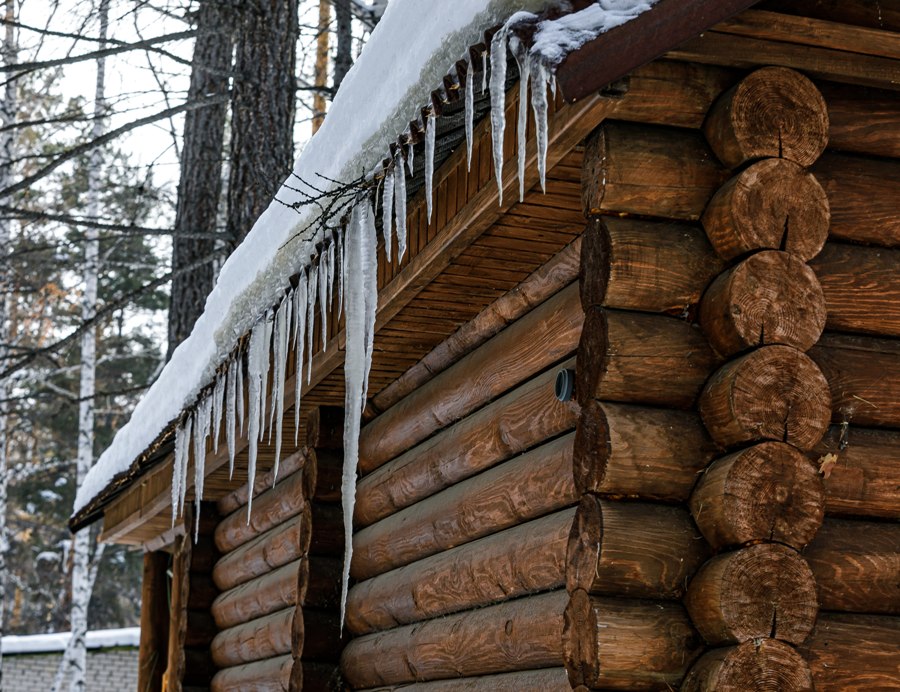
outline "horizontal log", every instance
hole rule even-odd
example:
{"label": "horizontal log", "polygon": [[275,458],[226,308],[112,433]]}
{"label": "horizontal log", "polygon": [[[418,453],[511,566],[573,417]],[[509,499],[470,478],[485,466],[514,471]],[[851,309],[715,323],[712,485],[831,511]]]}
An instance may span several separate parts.
{"label": "horizontal log", "polygon": [[541,303],[548,299],[578,278],[582,240],[579,236],[514,288],[493,302],[428,353],[417,363],[387,387],[372,398],[373,405],[379,410],[384,411],[482,344]]}
{"label": "horizontal log", "polygon": [[400,566],[573,504],[577,498],[572,477],[572,449],[574,433],[555,440],[462,482],[362,530],[355,534],[351,574],[357,580],[367,579]]}
{"label": "horizontal log", "polygon": [[816,580],[820,605],[823,610],[867,613],[900,614],[900,524],[834,519],[828,519],[804,553]]}
{"label": "horizontal log", "polygon": [[723,356],[730,356],[760,346],[772,344],[783,344],[805,351],[817,342],[824,329],[826,321],[826,297],[814,271],[796,256],[786,252],[769,250],[752,255],[715,279],[703,297],[700,307],[700,325],[715,350]]}
{"label": "horizontal log", "polygon": [[829,148],[847,152],[900,158],[900,95],[891,91],[822,82],[818,86],[826,100],[829,117]]}
{"label": "horizontal log", "polygon": [[708,381],[700,398],[699,407],[701,416],[712,438],[721,445],[728,447],[761,440],[783,440],[803,450],[810,449],[820,440],[827,428],[831,406],[829,383],[814,361],[797,349],[778,344],[757,349],[724,365]]}
{"label": "horizontal log", "polygon": [[848,3],[843,0],[792,0],[788,3],[778,0],[765,0],[759,7],[786,14],[812,18],[841,24],[893,31],[900,31],[900,4],[895,0],[884,0]]}
{"label": "horizontal log", "polygon": [[824,487],[816,465],[794,447],[785,443],[772,441],[760,443],[716,460],[700,477],[689,504],[694,520],[706,539],[716,550],[761,541],[773,541],[801,549],[812,540],[822,523],[824,514]]}
{"label": "horizontal log", "polygon": [[765,67],[750,74],[718,98],[711,108],[703,127],[703,131],[711,147],[721,161],[730,168],[736,168],[751,160],[775,157],[786,159],[807,167],[818,159],[827,145],[829,128],[827,107],[822,95],[809,79],[794,70],[780,67]]}
{"label": "horizontal log", "polygon": [[308,460],[305,470],[303,495],[308,500],[315,500],[323,502],[339,502],[341,497],[341,476],[343,464],[343,456],[342,451],[332,450],[321,448],[310,448],[308,452]]}
{"label": "horizontal log", "polygon": [[850,690],[883,690],[896,689],[900,678],[900,660],[897,655],[900,638],[900,619],[889,616],[822,613],[819,617],[814,630],[798,651],[808,660],[817,692],[834,692]]}
{"label": "horizontal log", "polygon": [[818,277],[827,307],[827,328],[831,330],[895,337],[900,336],[900,248],[893,249],[857,246],[828,242],[820,254],[810,262],[810,266]]}
{"label": "horizontal log", "polygon": [[554,384],[559,369],[576,367],[574,358],[544,372],[360,479],[357,485],[354,522],[357,527],[365,527],[468,477],[573,428],[577,419],[577,407],[571,402],[561,402],[555,397]]}
{"label": "horizontal log", "polygon": [[749,166],[718,188],[702,215],[702,224],[714,249],[724,259],[733,260],[755,250],[766,249],[784,250],[805,261],[816,255],[821,249],[828,235],[831,215],[828,194],[814,175],[793,162],[776,158],[763,160]]}
{"label": "horizontal log", "polygon": [[809,353],[826,378],[831,389],[832,409],[832,421],[837,424],[847,422],[856,425],[900,428],[900,347],[900,342],[895,340],[832,334],[826,333],[819,342]]}
{"label": "horizontal log", "polygon": [[239,585],[221,594],[212,605],[212,614],[219,629],[225,629],[297,604],[298,575],[301,560],[297,559],[273,571]]}
{"label": "horizontal log", "polygon": [[828,196],[831,214],[830,239],[862,243],[890,247],[900,247],[900,210],[894,202],[900,195],[900,161],[862,157],[828,152],[812,167],[812,172],[820,183]]}
{"label": "horizontal log", "polygon": [[291,652],[291,629],[294,607],[285,609],[221,631],[215,638],[209,648],[214,664],[220,668],[232,667],[245,663],[271,658]]}
{"label": "horizontal log", "polygon": [[705,564],[691,581],[684,602],[694,624],[706,640],[713,645],[739,643],[759,638],[770,637],[796,645],[804,640],[814,625],[818,610],[814,579],[808,563],[793,550],[778,544],[758,544],[732,552],[718,555]]}
{"label": "horizontal log", "polygon": [[684,508],[638,503],[604,501],[589,494],[582,497],[569,537],[566,564],[566,585],[570,592],[580,589],[592,594],[644,598],[679,599],[684,593],[689,579],[709,556],[708,549]]}
{"label": "horizontal log", "polygon": [[749,689],[800,692],[810,692],[814,689],[811,671],[807,662],[792,646],[771,638],[746,641],[736,646],[714,649],[707,652],[692,666],[680,688],[681,692],[742,692]]}
{"label": "horizontal log", "polygon": [[694,131],[611,121],[605,121],[586,141],[582,176],[583,208],[586,215],[617,213],[626,213],[682,220],[698,220],[714,192],[728,179],[729,174],[717,161],[701,135]]}
{"label": "horizontal log", "polygon": [[573,465],[575,484],[578,492],[682,502],[687,499],[700,472],[722,451],[710,439],[698,415],[694,412],[633,406],[591,400],[583,407],[576,432]]}
{"label": "horizontal log", "polygon": [[[254,499],[264,492],[273,487],[278,478],[284,478],[300,469],[305,465],[306,457],[305,450],[299,450],[280,461],[277,477],[274,473],[274,469],[256,478],[253,487],[253,495]],[[217,501],[218,512],[223,516],[227,516],[247,504],[249,493],[249,482]]]}
{"label": "horizontal log", "polygon": [[564,583],[566,564],[566,547],[576,510],[570,508],[462,545],[356,584],[348,594],[346,620],[348,630],[355,634],[362,634],[482,606],[531,593],[559,588]]}
{"label": "horizontal log", "polygon": [[690,224],[607,217],[593,217],[589,221],[583,236],[581,263],[581,298],[584,309],[601,306],[650,312],[662,312],[675,315],[689,314],[699,301],[706,287],[724,268],[724,264],[716,255],[702,230]]}
{"label": "horizontal log", "polygon": [[583,314],[578,297],[578,287],[573,284],[546,301],[379,416],[362,430],[360,438],[359,466],[362,473],[368,473],[450,424],[567,356],[574,350],[583,323]]}
{"label": "horizontal log", "polygon": [[543,692],[569,692],[571,689],[565,669],[560,667],[532,670],[527,670],[495,675],[451,679],[391,686],[381,686],[367,690],[366,692],[386,692],[396,690],[403,690],[409,692],[455,692],[460,690],[476,692],[520,692],[524,690],[539,690]]}
{"label": "horizontal log", "polygon": [[810,453],[810,457],[822,470],[824,479],[826,513],[830,515],[896,519],[900,519],[900,504],[896,500],[897,488],[900,488],[900,432],[861,428],[854,426],[844,430],[839,426],[833,426],[818,445]]}
{"label": "horizontal log", "polygon": [[718,364],[718,360],[700,331],[683,321],[668,316],[594,308],[587,310],[577,356],[576,396],[583,407],[592,399],[630,403],[641,403],[677,408],[691,408],[706,380]]}
{"label": "horizontal log", "polygon": [[301,514],[273,528],[222,557],[216,564],[213,573],[213,579],[220,590],[225,591],[251,579],[267,573],[304,555],[308,551],[311,534],[302,527],[310,521],[311,514],[309,505],[304,505]]}
{"label": "horizontal log", "polygon": [[210,686],[211,692],[243,692],[251,688],[257,692],[288,692],[293,658],[289,655],[282,656],[219,670],[212,679]]}
{"label": "horizontal log", "polygon": [[232,551],[242,544],[258,536],[299,513],[303,504],[303,470],[299,469],[289,476],[283,478],[273,487],[261,494],[253,505],[249,520],[246,507],[239,508],[223,519],[215,529],[215,545],[223,554]]}
{"label": "horizontal log", "polygon": [[563,614],[567,598],[565,591],[517,599],[492,606],[464,612],[353,639],[346,645],[341,658],[341,669],[347,681],[354,689],[411,682],[491,674],[558,666],[562,660],[562,645]]}
{"label": "horizontal log", "polygon": [[702,641],[681,605],[669,602],[652,602],[591,596],[581,590],[575,590],[566,608],[563,636],[563,649],[571,686],[610,689],[664,689],[678,686],[691,663],[702,652]]}

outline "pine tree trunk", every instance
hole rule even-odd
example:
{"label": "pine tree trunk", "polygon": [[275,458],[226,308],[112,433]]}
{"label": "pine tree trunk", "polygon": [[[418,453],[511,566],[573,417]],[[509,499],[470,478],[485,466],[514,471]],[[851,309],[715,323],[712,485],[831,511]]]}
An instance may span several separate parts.
{"label": "pine tree trunk", "polygon": [[331,0],[320,0],[319,6],[318,31],[316,46],[315,75],[315,86],[321,89],[314,92],[313,101],[312,133],[315,134],[324,120],[327,104],[324,91],[327,84],[330,40]]}
{"label": "pine tree trunk", "polygon": [[336,52],[334,68],[334,76],[333,93],[336,93],[343,80],[353,63],[352,50],[352,25],[351,0],[335,0],[336,28]]}
{"label": "pine tree trunk", "polygon": [[[167,361],[171,356],[176,346],[188,336],[197,318],[204,309],[205,300],[213,285],[214,273],[212,258],[216,249],[215,235],[221,194],[223,146],[228,103],[218,102],[188,111],[185,116],[184,135],[172,257],[173,279],[169,312]],[[204,0],[200,5],[197,17],[197,34],[193,53],[189,100],[227,93],[232,60],[234,25],[234,10],[230,3],[219,0]],[[194,270],[178,274],[179,269],[205,259],[210,259]]]}

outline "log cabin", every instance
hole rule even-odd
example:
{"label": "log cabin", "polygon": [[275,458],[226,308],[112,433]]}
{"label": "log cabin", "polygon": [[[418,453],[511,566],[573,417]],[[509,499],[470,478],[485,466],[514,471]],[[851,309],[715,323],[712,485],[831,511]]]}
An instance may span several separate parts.
{"label": "log cabin", "polygon": [[[376,141],[375,209],[393,205],[399,217],[377,243],[367,395],[361,406],[346,391],[354,338],[337,291],[311,276],[335,276],[346,296],[353,290],[330,250],[349,261],[351,237],[369,223],[346,223],[317,244],[312,263],[276,275],[288,297],[233,304],[271,327],[236,330],[230,352],[193,383],[193,397],[154,428],[148,442],[114,443],[72,518],[72,530],[103,520],[102,538],[144,550],[140,689],[281,690],[855,690],[900,689],[900,9],[897,0],[785,0],[778,2],[659,0],[589,40],[568,43],[546,27],[574,27],[599,4],[574,1],[565,11],[517,2],[536,14],[474,20],[453,38],[466,40],[423,101],[402,100],[408,127]],[[349,591],[341,614],[347,455],[357,460]],[[523,55],[542,56],[550,35],[558,52],[543,82]],[[404,30],[398,1],[373,37]],[[528,121],[528,105],[547,101],[547,128]],[[319,285],[319,305],[307,309],[305,302]]]}

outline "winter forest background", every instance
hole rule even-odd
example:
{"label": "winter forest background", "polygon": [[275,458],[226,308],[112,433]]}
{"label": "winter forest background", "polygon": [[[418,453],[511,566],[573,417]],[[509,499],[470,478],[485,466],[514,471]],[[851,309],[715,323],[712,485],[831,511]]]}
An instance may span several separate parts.
{"label": "winter forest background", "polygon": [[320,121],[328,102],[384,8],[385,1],[355,0],[0,0],[2,69],[0,88],[0,542],[3,599],[2,634],[23,634],[84,629],[83,601],[96,574],[86,625],[91,629],[137,625],[139,621],[141,554],[118,546],[97,550],[96,527],[73,540],[66,526],[78,483],[159,372],[172,348],[187,336],[224,259],[248,231],[289,172],[297,153]]}

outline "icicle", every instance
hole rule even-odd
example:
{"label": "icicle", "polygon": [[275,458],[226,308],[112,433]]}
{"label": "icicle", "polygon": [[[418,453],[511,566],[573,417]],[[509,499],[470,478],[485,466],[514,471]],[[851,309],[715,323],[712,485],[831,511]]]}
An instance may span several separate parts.
{"label": "icicle", "polygon": [[487,79],[488,77],[488,51],[486,50],[481,53],[482,61],[482,72],[481,93],[482,97],[487,89],[488,83]]}
{"label": "icicle", "polygon": [[407,170],[409,171],[410,176],[414,176],[414,142],[410,138],[408,146],[408,151],[406,161]]}
{"label": "icicle", "polygon": [[[268,320],[264,318],[252,328],[248,353],[247,373],[249,390],[248,394],[249,408],[248,435],[248,487],[252,489],[255,481],[258,445],[261,435],[261,405],[264,401],[262,385],[268,365],[268,353],[269,345],[267,337],[268,329]],[[251,514],[252,496],[252,491],[248,497],[247,520],[249,524]]]}
{"label": "icicle", "polygon": [[186,463],[185,426],[185,422],[183,421],[176,426],[174,456],[171,493],[172,517],[172,527],[174,527],[178,513],[178,509],[181,504],[183,467]]}
{"label": "icicle", "polygon": [[301,269],[297,287],[294,293],[294,305],[293,310],[295,318],[296,327],[294,331],[295,365],[295,388],[294,421],[295,434],[294,441],[295,447],[298,442],[300,405],[301,399],[303,363],[303,358],[306,339],[307,311],[307,275],[305,269]]}
{"label": "icicle", "polygon": [[341,491],[345,536],[345,547],[341,599],[341,622],[343,626],[349,580],[349,571],[352,554],[352,521],[355,497],[360,424],[367,386],[366,380],[369,364],[371,336],[374,330],[374,304],[377,299],[375,264],[375,244],[374,225],[371,221],[372,213],[367,199],[362,201],[354,208],[347,237],[348,284],[346,294],[346,316],[345,393],[344,460]]}
{"label": "icicle", "polygon": [[314,264],[310,264],[307,283],[307,304],[306,308],[307,314],[306,326],[307,334],[307,383],[311,382],[311,371],[313,351],[313,342],[315,311],[315,306],[317,297],[318,277],[318,267]]}
{"label": "icicle", "polygon": [[384,249],[387,262],[391,263],[392,227],[393,219],[394,193],[394,181],[395,169],[392,167],[386,172],[382,197],[383,213],[382,218]]}
{"label": "icicle", "polygon": [[338,280],[339,284],[338,305],[338,310],[337,317],[340,321],[343,307],[344,285],[345,281],[344,264],[344,235],[343,228],[339,227],[337,231],[337,238],[336,242],[337,248],[337,270],[339,274]]}
{"label": "icicle", "polygon": [[465,128],[467,147],[467,170],[471,171],[471,166],[473,143],[474,100],[474,72],[473,67],[470,63],[466,74],[465,97]]}
{"label": "icicle", "polygon": [[371,367],[374,344],[374,326],[376,317],[377,301],[377,264],[376,243],[377,233],[375,219],[375,212],[370,202],[365,213],[365,224],[366,252],[363,256],[365,282],[365,311],[366,325],[365,368],[364,383],[360,415],[365,407],[365,402],[367,394],[367,385]]}
{"label": "icicle", "polygon": [[217,374],[213,395],[212,404],[213,440],[213,453],[217,454],[223,414],[224,410],[225,380],[225,372]]}
{"label": "icicle", "polygon": [[406,222],[407,218],[406,205],[406,184],[403,157],[401,149],[398,153],[395,159],[395,205],[396,233],[398,244],[398,249],[397,260],[399,264],[405,254],[407,243],[407,229]]}
{"label": "icicle", "polygon": [[327,261],[328,274],[327,279],[329,314],[332,310],[334,302],[335,258],[335,254],[336,256],[334,237],[333,232],[331,235],[331,239],[328,246]]}
{"label": "icicle", "polygon": [[233,476],[235,452],[236,430],[236,388],[237,366],[236,359],[232,359],[229,363],[227,370],[227,380],[225,410],[225,430],[229,461],[229,481]]}
{"label": "icicle", "polygon": [[519,187],[519,202],[524,201],[527,133],[528,95],[528,87],[530,76],[530,62],[525,48],[516,38],[514,55],[520,72],[517,129],[517,168]]}
{"label": "icicle", "polygon": [[[182,457],[183,461],[180,468],[179,481],[178,515],[183,516],[185,501],[187,490],[187,482],[189,462],[190,446],[192,431],[192,416],[186,416],[183,426],[182,447]],[[173,513],[176,508],[173,507]]]}
{"label": "icicle", "polygon": [[322,350],[325,351],[327,346],[328,319],[327,300],[327,276],[328,272],[327,263],[327,251],[323,248],[319,256],[318,279],[318,287],[321,325],[320,332],[321,336]]}
{"label": "icicle", "polygon": [[203,497],[205,474],[206,440],[210,432],[212,397],[206,396],[198,405],[194,412],[193,436],[194,444],[194,481],[195,505],[194,520],[195,524],[194,531],[194,542],[197,542],[199,535],[199,525],[201,505]]}
{"label": "icicle", "polygon": [[276,315],[275,324],[275,350],[276,356],[273,383],[273,399],[272,406],[275,411],[275,455],[273,471],[273,484],[277,478],[282,444],[284,403],[284,387],[285,383],[288,351],[288,340],[289,322],[292,300],[292,296],[289,294],[284,297]]}
{"label": "icicle", "polygon": [[432,218],[433,196],[433,180],[436,128],[436,115],[432,112],[426,120],[425,155],[425,186],[426,204],[429,226]]}
{"label": "icicle", "polygon": [[547,85],[550,78],[549,69],[542,63],[536,60],[533,72],[533,79],[531,95],[531,102],[534,116],[537,147],[537,161],[541,187],[545,192],[546,174],[546,164],[548,144],[548,112]]}
{"label": "icicle", "polygon": [[502,204],[503,190],[502,172],[503,162],[503,144],[505,125],[505,89],[507,58],[507,33],[505,28],[497,32],[491,40],[491,63],[490,86],[492,141],[494,168],[500,203]]}
{"label": "icicle", "polygon": [[236,394],[237,410],[240,434],[244,434],[246,421],[245,410],[244,383],[245,373],[243,355],[239,350],[236,356]]}
{"label": "icicle", "polygon": [[[262,441],[266,430],[266,406],[268,391],[268,374],[270,367],[270,353],[274,323],[274,317],[271,311],[266,314],[265,321],[265,347],[262,352],[261,379],[259,440]],[[269,428],[269,442],[271,442],[271,425]]]}

